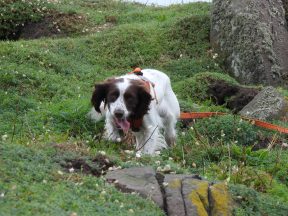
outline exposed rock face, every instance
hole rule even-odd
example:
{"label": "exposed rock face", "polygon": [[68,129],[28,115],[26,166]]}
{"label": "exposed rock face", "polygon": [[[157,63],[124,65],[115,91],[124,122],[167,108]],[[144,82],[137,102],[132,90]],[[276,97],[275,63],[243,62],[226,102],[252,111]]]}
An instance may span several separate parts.
{"label": "exposed rock face", "polygon": [[237,85],[230,84],[222,80],[218,80],[208,86],[208,92],[207,92],[214,102],[218,105],[224,105],[235,113],[239,112],[242,108],[246,105],[258,94],[259,90],[255,88],[250,88],[244,87]]}
{"label": "exposed rock face", "polygon": [[277,86],[277,85],[288,86],[288,37],[287,24],[285,18],[285,11],[283,5],[287,0],[214,0],[213,3],[211,32],[210,38],[212,45],[225,59],[225,63],[227,68],[238,80],[244,84],[263,84]]}
{"label": "exposed rock face", "polygon": [[261,91],[258,95],[240,111],[240,114],[248,117],[255,118],[262,120],[265,120],[278,119],[281,117],[288,117],[288,103],[283,96],[280,95],[275,88],[271,87],[267,87]]}
{"label": "exposed rock face", "polygon": [[138,192],[142,197],[150,198],[161,208],[166,212],[168,216],[200,216],[211,215],[222,216],[231,215],[231,202],[227,187],[224,183],[211,183],[198,176],[193,175],[168,174],[164,175],[157,173],[157,178],[154,170],[149,167],[141,167],[139,168],[132,168],[108,172],[106,178],[108,182],[114,182],[119,189],[124,192]]}
{"label": "exposed rock face", "polygon": [[[283,4],[286,14],[285,18],[286,16],[286,22],[288,22],[288,0],[282,0]],[[288,26],[287,27],[288,29]]]}

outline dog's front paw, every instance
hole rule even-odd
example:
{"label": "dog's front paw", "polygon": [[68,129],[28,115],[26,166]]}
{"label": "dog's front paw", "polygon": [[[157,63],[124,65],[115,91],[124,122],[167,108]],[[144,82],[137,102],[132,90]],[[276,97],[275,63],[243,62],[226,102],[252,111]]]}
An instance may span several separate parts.
{"label": "dog's front paw", "polygon": [[110,134],[107,130],[104,135],[104,138],[107,140],[115,142],[121,142],[122,140],[122,139],[118,132],[110,132]]}

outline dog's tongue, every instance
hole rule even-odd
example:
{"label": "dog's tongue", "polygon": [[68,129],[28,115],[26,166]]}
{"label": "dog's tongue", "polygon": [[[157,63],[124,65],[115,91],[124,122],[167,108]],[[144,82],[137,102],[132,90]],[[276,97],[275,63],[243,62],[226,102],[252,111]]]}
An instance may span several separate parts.
{"label": "dog's tongue", "polygon": [[130,123],[125,119],[117,119],[116,117],[116,122],[117,126],[121,127],[121,129],[125,132],[127,132],[128,131],[130,127]]}

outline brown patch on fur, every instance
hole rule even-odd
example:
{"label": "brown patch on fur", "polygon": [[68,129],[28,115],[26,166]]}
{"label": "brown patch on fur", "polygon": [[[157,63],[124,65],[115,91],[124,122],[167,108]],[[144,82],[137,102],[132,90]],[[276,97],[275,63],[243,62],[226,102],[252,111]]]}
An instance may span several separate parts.
{"label": "brown patch on fur", "polygon": [[259,91],[258,89],[248,88],[243,87],[229,84],[222,80],[218,80],[214,82],[209,86],[208,93],[212,98],[216,104],[221,105],[225,104],[227,108],[233,110],[234,114],[238,112],[246,105],[257,95]]}
{"label": "brown patch on fur", "polygon": [[124,95],[125,103],[128,109],[132,114],[130,116],[130,120],[141,119],[142,119],[145,114],[147,114],[152,98],[150,94],[150,92],[147,92],[147,88],[144,82],[143,81],[135,80],[131,80],[131,86],[128,87]]}

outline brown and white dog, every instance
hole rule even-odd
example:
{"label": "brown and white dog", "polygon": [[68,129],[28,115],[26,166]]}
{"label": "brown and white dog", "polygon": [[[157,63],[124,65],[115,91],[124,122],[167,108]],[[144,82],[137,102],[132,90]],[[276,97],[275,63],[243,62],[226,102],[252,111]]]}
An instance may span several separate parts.
{"label": "brown and white dog", "polygon": [[[140,150],[144,153],[149,154],[153,154],[157,151],[175,144],[176,135],[175,126],[180,114],[180,109],[178,101],[172,89],[169,77],[162,72],[151,69],[143,69],[138,75],[134,74],[129,74],[114,78],[109,79],[100,84],[96,84],[91,100],[94,107],[91,111],[90,114],[93,119],[98,120],[105,116],[105,138],[114,141],[119,141],[121,138],[119,133],[120,129],[126,132],[131,129],[136,138],[136,150]],[[160,133],[164,130],[164,136]]]}

